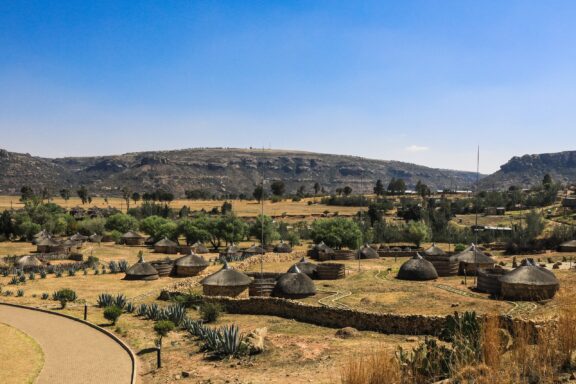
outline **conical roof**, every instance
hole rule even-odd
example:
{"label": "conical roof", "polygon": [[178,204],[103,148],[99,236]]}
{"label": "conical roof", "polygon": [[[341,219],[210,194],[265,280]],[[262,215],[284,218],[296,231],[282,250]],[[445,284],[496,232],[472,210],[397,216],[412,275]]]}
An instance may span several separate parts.
{"label": "conical roof", "polygon": [[143,257],[140,261],[130,267],[126,272],[126,277],[142,277],[149,276],[158,275],[158,272],[150,263],[143,261]]}
{"label": "conical roof", "polygon": [[553,272],[541,267],[535,265],[527,261],[527,264],[519,267],[499,278],[501,283],[511,284],[545,286],[550,286],[559,285],[559,282]]}
{"label": "conical roof", "polygon": [[129,232],[124,233],[121,237],[125,239],[128,238],[143,238],[143,236],[136,232],[132,231],[127,231]]}
{"label": "conical roof", "polygon": [[175,263],[176,266],[187,267],[202,267],[207,266],[210,264],[208,262],[205,258],[194,253],[190,254],[182,257],[176,260]]}
{"label": "conical roof", "polygon": [[44,238],[37,243],[38,246],[57,246],[61,244],[50,237],[45,237],[47,238]]}
{"label": "conical roof", "polygon": [[170,247],[174,247],[179,245],[175,242],[171,240],[166,237],[163,238],[163,239],[159,241],[154,244],[155,246]]}
{"label": "conical roof", "polygon": [[358,252],[360,258],[365,259],[378,259],[379,257],[378,252],[371,247],[367,245],[363,246]]}
{"label": "conical roof", "polygon": [[232,244],[227,248],[226,249],[224,253],[228,254],[232,254],[237,253],[240,251],[238,247],[234,244]]}
{"label": "conical roof", "polygon": [[41,231],[33,235],[33,238],[48,237],[50,237],[50,235],[46,229],[42,229]]}
{"label": "conical roof", "polygon": [[15,262],[16,266],[23,268],[24,267],[39,267],[43,265],[41,261],[39,259],[32,255],[26,255],[28,256],[23,256],[21,257]]}
{"label": "conical roof", "polygon": [[476,248],[476,247],[473,243],[470,247],[455,256],[455,259],[461,262],[471,264],[496,264],[495,260],[485,254]]}
{"label": "conical roof", "polygon": [[306,274],[301,272],[297,266],[293,266],[292,271],[281,276],[276,283],[275,291],[277,295],[296,296],[308,296],[316,294],[316,288],[314,283],[310,277]]}
{"label": "conical roof", "polygon": [[89,239],[94,242],[99,242],[101,241],[103,237],[102,236],[95,233],[93,234],[89,237]]}
{"label": "conical roof", "polygon": [[79,245],[77,241],[70,239],[68,239],[61,243],[62,246],[67,247],[77,247]]}
{"label": "conical roof", "polygon": [[201,242],[197,242],[191,246],[191,248],[194,252],[198,254],[209,253],[208,247],[204,246]]}
{"label": "conical roof", "polygon": [[244,252],[248,253],[259,254],[264,254],[265,252],[263,248],[260,246],[255,244],[245,250]]}
{"label": "conical roof", "polygon": [[433,243],[431,247],[430,247],[424,251],[425,255],[430,256],[439,256],[446,255],[446,253],[434,243]]}
{"label": "conical roof", "polygon": [[75,241],[84,241],[88,239],[88,236],[85,236],[79,233],[77,233],[75,234],[69,238],[70,240]]}
{"label": "conical roof", "polygon": [[314,250],[321,251],[327,253],[334,253],[333,249],[329,247],[322,241],[319,243],[314,245],[313,248]]}
{"label": "conical roof", "polygon": [[298,270],[303,273],[304,273],[310,277],[313,277],[316,273],[317,269],[317,265],[313,263],[311,263],[303,257],[299,262],[291,266],[289,270],[286,272],[290,273],[294,273],[297,269]]}
{"label": "conical roof", "polygon": [[247,286],[252,283],[252,278],[251,278],[243,273],[238,271],[231,268],[225,260],[224,265],[222,269],[215,273],[205,278],[200,282],[202,285],[213,286]]}
{"label": "conical roof", "polygon": [[292,251],[292,249],[289,244],[282,242],[281,243],[275,246],[273,251],[277,253],[291,253]]}
{"label": "conical roof", "polygon": [[562,247],[576,247],[576,240],[570,240],[565,242],[560,245]]}
{"label": "conical roof", "polygon": [[432,280],[438,278],[437,272],[433,264],[427,260],[423,258],[417,253],[414,257],[409,259],[401,266],[397,276],[398,279],[407,280],[418,280],[416,281]]}

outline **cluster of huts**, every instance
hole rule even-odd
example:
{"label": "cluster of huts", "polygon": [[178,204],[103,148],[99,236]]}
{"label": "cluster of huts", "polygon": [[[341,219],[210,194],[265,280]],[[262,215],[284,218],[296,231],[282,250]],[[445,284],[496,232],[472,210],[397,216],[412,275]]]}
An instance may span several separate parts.
{"label": "cluster of huts", "polygon": [[139,261],[127,269],[125,278],[128,280],[155,280],[161,277],[169,276],[186,277],[196,276],[209,266],[209,262],[202,256],[192,252],[173,261],[169,259],[146,262],[143,256],[140,257]]}
{"label": "cluster of huts", "polygon": [[34,235],[32,242],[37,248],[37,253],[45,254],[48,253],[73,253],[78,251],[82,247],[85,242],[90,242],[97,243],[101,242],[102,238],[100,235],[94,234],[90,236],[87,236],[77,233],[65,239],[57,239],[44,230]]}
{"label": "cluster of huts", "polygon": [[495,261],[472,244],[471,246],[457,254],[449,255],[434,244],[424,252],[424,257],[418,254],[404,263],[397,274],[398,279],[419,281],[434,280],[440,276],[477,275],[477,289],[508,300],[546,300],[552,298],[559,289],[559,282],[553,272],[528,260],[524,261],[519,267],[511,270],[497,266]]}

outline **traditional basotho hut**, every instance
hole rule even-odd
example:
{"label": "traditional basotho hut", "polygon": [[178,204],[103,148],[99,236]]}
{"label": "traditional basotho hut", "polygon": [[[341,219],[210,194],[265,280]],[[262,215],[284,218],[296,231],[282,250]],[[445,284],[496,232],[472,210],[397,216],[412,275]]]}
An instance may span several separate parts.
{"label": "traditional basotho hut", "polygon": [[42,240],[46,238],[50,238],[52,236],[44,229],[34,235],[33,237],[32,244],[36,245]]}
{"label": "traditional basotho hut", "polygon": [[69,240],[76,242],[84,242],[88,240],[90,238],[87,236],[83,235],[79,233],[77,233],[68,238],[70,239]]}
{"label": "traditional basotho hut", "polygon": [[69,253],[78,251],[81,248],[82,244],[81,242],[72,240],[68,239],[61,243],[62,249],[63,247],[64,252]]}
{"label": "traditional basotho hut", "polygon": [[312,263],[311,263],[303,257],[299,262],[291,266],[288,272],[294,272],[296,268],[303,273],[307,275],[311,278],[317,278],[317,270],[318,266],[316,264]]}
{"label": "traditional basotho hut", "polygon": [[527,262],[526,265],[518,267],[500,278],[501,288],[501,294],[504,299],[513,300],[520,300],[535,301],[551,299],[559,289],[559,282],[552,272],[544,268],[537,266],[530,262]]}
{"label": "traditional basotho hut", "polygon": [[420,281],[433,280],[438,278],[438,274],[433,264],[429,261],[425,259],[418,253],[404,263],[403,263],[397,275],[397,278],[403,280],[409,280]]}
{"label": "traditional basotho hut", "polygon": [[103,238],[104,237],[95,233],[89,237],[89,241],[92,243],[101,243]]}
{"label": "traditional basotho hut", "polygon": [[273,252],[278,253],[291,253],[292,251],[292,249],[289,244],[285,243],[282,240],[282,242],[274,247]]}
{"label": "traditional basotho hut", "polygon": [[208,247],[204,246],[201,242],[197,242],[191,246],[191,251],[197,254],[204,254],[209,253]]}
{"label": "traditional basotho hut", "polygon": [[43,264],[39,259],[32,255],[26,255],[28,256],[23,256],[18,259],[15,263],[15,266],[20,269],[25,270],[32,270],[40,268],[44,265]]}
{"label": "traditional basotho hut", "polygon": [[151,264],[144,261],[144,257],[140,255],[140,260],[135,264],[130,267],[126,272],[125,280],[155,280],[159,278],[158,272]]}
{"label": "traditional basotho hut", "polygon": [[167,277],[171,275],[174,266],[174,262],[169,258],[167,256],[167,258],[160,260],[155,260],[150,262],[150,263],[158,273],[159,278],[160,277]]}
{"label": "traditional basotho hut", "polygon": [[177,276],[184,277],[195,276],[207,268],[209,264],[207,260],[202,256],[192,253],[176,260],[174,264],[175,268],[175,273]]}
{"label": "traditional basotho hut", "polygon": [[572,240],[564,242],[560,245],[558,250],[561,252],[576,252],[576,240]]}
{"label": "traditional basotho hut", "polygon": [[243,251],[243,255],[244,257],[248,257],[252,256],[265,254],[265,250],[262,247],[255,244],[252,245],[252,246]]}
{"label": "traditional basotho hut", "polygon": [[458,274],[459,267],[459,263],[455,255],[442,254],[432,255],[425,253],[424,258],[428,261],[432,263],[439,277],[454,276]]}
{"label": "traditional basotho hut", "polygon": [[459,263],[459,274],[464,275],[475,275],[478,269],[484,269],[493,268],[496,263],[495,260],[488,256],[482,252],[473,244],[466,250],[454,256]]}
{"label": "traditional basotho hut", "polygon": [[446,252],[444,251],[433,243],[432,246],[425,250],[424,253],[427,256],[441,256],[446,255]]}
{"label": "traditional basotho hut", "polygon": [[139,246],[144,245],[145,239],[146,241],[145,237],[133,231],[129,231],[127,232],[121,236],[121,242],[126,245],[133,246]]}
{"label": "traditional basotho hut", "polygon": [[249,297],[249,286],[253,279],[243,273],[231,268],[225,260],[224,265],[222,269],[215,273],[205,278],[200,282],[203,286],[203,295],[212,296],[243,297]]}
{"label": "traditional basotho hut", "polygon": [[316,288],[314,283],[308,275],[300,271],[297,266],[293,266],[290,271],[279,278],[274,289],[274,296],[297,299],[312,296],[316,294]]}
{"label": "traditional basotho hut", "polygon": [[64,251],[62,246],[59,242],[55,240],[50,237],[48,237],[41,240],[37,243],[37,252],[40,253],[51,253]]}
{"label": "traditional basotho hut", "polygon": [[242,257],[242,251],[234,244],[232,244],[222,252],[220,253],[220,257],[225,259],[228,260],[234,260],[234,259]]}
{"label": "traditional basotho hut", "polygon": [[477,277],[477,285],[476,289],[479,291],[489,293],[495,296],[500,295],[501,289],[501,285],[500,278],[506,274],[510,272],[510,271],[499,266],[497,266],[494,268],[482,269],[478,270]]}
{"label": "traditional basotho hut", "polygon": [[311,249],[309,253],[312,258],[319,260],[328,260],[332,259],[332,258],[335,253],[333,249],[329,247],[328,247],[323,241],[319,243],[314,245]]}
{"label": "traditional basotho hut", "polygon": [[378,259],[379,257],[378,252],[373,248],[366,244],[358,251],[358,255],[357,257],[361,259]]}
{"label": "traditional basotho hut", "polygon": [[156,253],[175,254],[179,253],[178,252],[179,247],[178,243],[171,240],[165,237],[163,239],[159,241],[154,244],[154,249]]}

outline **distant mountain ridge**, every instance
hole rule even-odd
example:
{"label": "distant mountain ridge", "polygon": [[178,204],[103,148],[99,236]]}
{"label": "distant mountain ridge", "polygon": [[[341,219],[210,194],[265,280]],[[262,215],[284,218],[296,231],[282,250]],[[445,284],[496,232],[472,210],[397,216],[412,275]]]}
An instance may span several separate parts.
{"label": "distant mountain ridge", "polygon": [[246,193],[250,195],[263,176],[268,180],[284,180],[287,193],[293,193],[303,184],[310,193],[316,181],[329,192],[348,185],[356,192],[370,192],[377,179],[382,179],[386,185],[392,177],[404,179],[408,186],[412,187],[420,180],[433,188],[470,188],[475,182],[476,174],[471,172],[438,169],[402,162],[367,159],[359,157],[286,150],[264,150],[221,148],[198,148],[180,150],[139,152],[112,156],[70,157],[51,159],[0,150],[0,194],[16,194],[24,184],[38,190],[45,187],[55,194],[62,188],[76,188],[84,184],[92,194],[105,195],[118,195],[124,186],[140,192],[161,189],[171,191],[177,196],[183,196],[185,190],[203,189],[218,195]]}
{"label": "distant mountain ridge", "polygon": [[500,167],[500,170],[484,178],[480,182],[480,187],[484,189],[505,189],[512,185],[524,187],[529,187],[541,183],[545,175],[549,174],[555,182],[568,183],[576,183],[576,151],[565,151],[563,152],[526,155],[522,156],[516,156]]}

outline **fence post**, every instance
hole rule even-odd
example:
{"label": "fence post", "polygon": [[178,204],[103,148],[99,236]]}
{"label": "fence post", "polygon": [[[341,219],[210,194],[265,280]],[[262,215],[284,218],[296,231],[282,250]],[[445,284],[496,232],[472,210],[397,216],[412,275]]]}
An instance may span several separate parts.
{"label": "fence post", "polygon": [[161,368],[162,367],[161,360],[161,347],[156,347],[157,355],[157,368]]}
{"label": "fence post", "polygon": [[87,304],[84,304],[84,321],[88,321],[87,320],[88,307]]}

